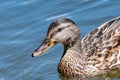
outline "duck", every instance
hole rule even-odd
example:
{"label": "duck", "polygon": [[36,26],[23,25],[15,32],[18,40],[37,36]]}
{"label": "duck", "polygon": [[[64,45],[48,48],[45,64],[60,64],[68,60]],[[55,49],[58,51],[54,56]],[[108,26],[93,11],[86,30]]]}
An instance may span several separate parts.
{"label": "duck", "polygon": [[88,33],[85,37],[81,38],[80,37],[80,31],[78,28],[77,24],[70,19],[68,18],[61,18],[54,21],[50,24],[48,30],[46,38],[45,38],[40,46],[36,49],[34,51],[32,54],[32,57],[35,57],[40,55],[44,53],[50,49],[52,47],[57,44],[63,44],[64,48],[64,50],[62,56],[58,65],[58,72],[62,75],[67,77],[71,77],[82,76],[87,77],[100,75],[112,69],[119,68],[120,68],[120,16],[117,17],[112,19],[106,22],[95,29],[91,32]]}

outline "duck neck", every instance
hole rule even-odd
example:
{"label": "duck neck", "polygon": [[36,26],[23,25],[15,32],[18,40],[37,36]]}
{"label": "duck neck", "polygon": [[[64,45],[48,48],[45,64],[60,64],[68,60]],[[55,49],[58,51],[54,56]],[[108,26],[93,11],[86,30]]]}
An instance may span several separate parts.
{"label": "duck neck", "polygon": [[83,73],[82,69],[83,71],[86,64],[87,59],[85,55],[82,51],[81,44],[82,46],[81,41],[80,39],[77,39],[74,43],[69,45],[70,46],[64,46],[65,48],[64,53],[59,64],[58,71],[62,74],[67,76],[68,74],[68,77],[70,73],[75,75],[79,75]]}
{"label": "duck neck", "polygon": [[81,39],[79,38],[77,39],[72,43],[67,46],[64,46],[65,50],[64,51],[64,55],[65,55],[69,54],[67,55],[71,54],[73,56],[78,56],[80,60],[81,58],[82,62],[86,60],[87,59],[85,53],[84,55],[81,45],[82,47]]}

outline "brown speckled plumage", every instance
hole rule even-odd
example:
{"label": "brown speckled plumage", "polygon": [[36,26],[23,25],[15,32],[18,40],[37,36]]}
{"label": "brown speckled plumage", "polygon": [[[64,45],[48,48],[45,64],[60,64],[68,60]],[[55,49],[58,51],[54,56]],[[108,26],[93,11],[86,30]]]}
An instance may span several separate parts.
{"label": "brown speckled plumage", "polygon": [[58,66],[58,69],[59,73],[68,77],[79,76],[94,76],[99,75],[114,68],[116,68],[120,67],[120,17],[117,17],[105,23],[97,28],[93,31],[88,34],[82,39],[80,39],[80,34],[78,29],[75,23],[69,19],[65,18],[57,20],[50,24],[50,26],[48,30],[47,36],[42,45],[37,49],[35,51],[32,56],[36,56],[45,52],[46,51],[55,44],[60,43],[64,45],[64,52],[62,57]]}

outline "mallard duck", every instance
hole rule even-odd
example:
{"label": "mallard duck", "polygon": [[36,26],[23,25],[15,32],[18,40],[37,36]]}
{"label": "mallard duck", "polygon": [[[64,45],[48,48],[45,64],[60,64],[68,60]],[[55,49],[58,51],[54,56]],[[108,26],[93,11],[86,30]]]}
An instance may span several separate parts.
{"label": "mallard duck", "polygon": [[32,56],[34,57],[44,53],[53,46],[58,43],[60,43],[64,45],[64,52],[62,57],[58,65],[58,72],[62,75],[69,77],[78,76],[94,76],[99,75],[111,69],[120,67],[120,17],[117,17],[103,24],[91,32],[81,39],[80,38],[80,33],[78,28],[76,24],[71,20],[67,18],[62,18],[55,21],[50,24],[47,35],[41,46],[36,49],[33,53]]}

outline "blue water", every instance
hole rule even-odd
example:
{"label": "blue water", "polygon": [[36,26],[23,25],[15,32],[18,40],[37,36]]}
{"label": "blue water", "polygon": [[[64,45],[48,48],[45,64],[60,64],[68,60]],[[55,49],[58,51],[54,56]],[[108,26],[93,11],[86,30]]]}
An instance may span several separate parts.
{"label": "blue water", "polygon": [[[34,58],[31,57],[32,52],[41,44],[45,37],[50,23],[55,20],[62,17],[66,17],[72,19],[78,26],[81,32],[81,37],[85,36],[86,34],[94,29],[103,23],[115,17],[120,16],[120,0],[83,0],[79,1],[77,0],[0,0],[0,80],[63,80],[59,77],[59,73],[57,71],[57,66],[62,55],[63,51],[63,46],[59,44],[60,45],[57,45],[51,49],[46,53],[45,54],[38,57]],[[112,78],[115,80],[119,80],[120,78]]]}

